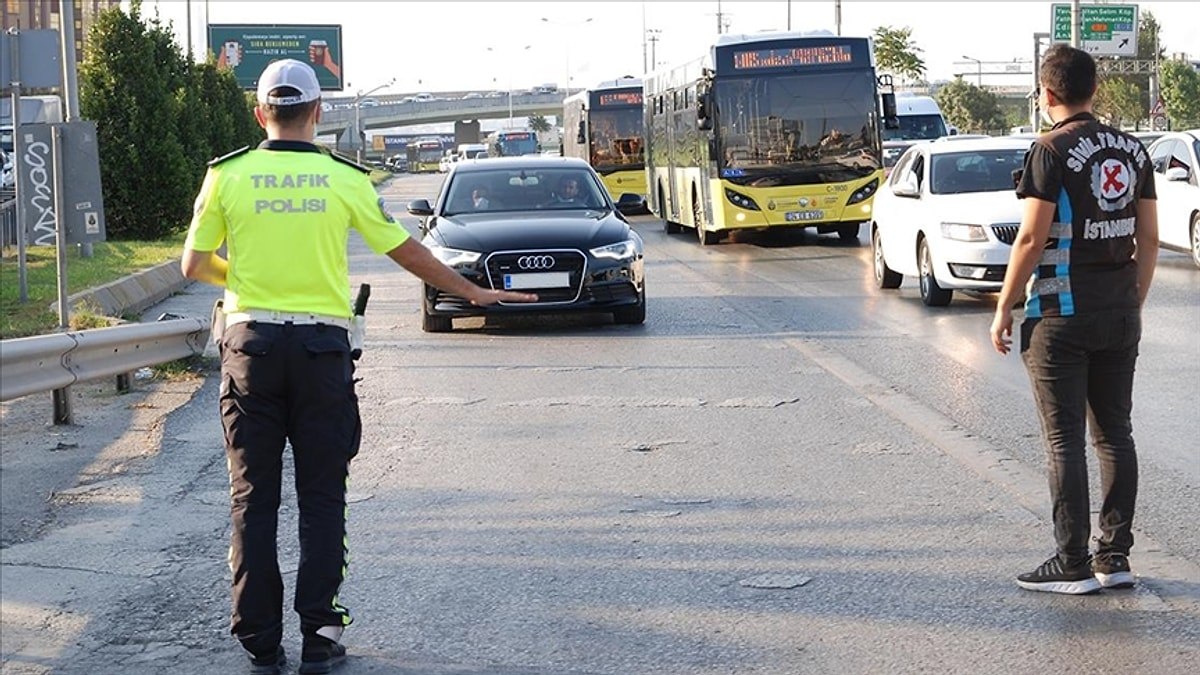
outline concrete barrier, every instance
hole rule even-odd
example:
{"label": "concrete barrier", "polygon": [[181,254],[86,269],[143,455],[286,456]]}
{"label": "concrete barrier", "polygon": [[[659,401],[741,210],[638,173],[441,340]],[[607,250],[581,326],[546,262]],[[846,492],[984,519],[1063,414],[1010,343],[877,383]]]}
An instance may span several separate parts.
{"label": "concrete barrier", "polygon": [[[112,282],[68,296],[68,306],[73,310],[82,303],[87,303],[97,308],[103,316],[120,317],[130,314],[137,314],[173,295],[193,282],[183,276],[178,258],[126,276]],[[57,302],[50,304],[50,311],[57,312]]]}

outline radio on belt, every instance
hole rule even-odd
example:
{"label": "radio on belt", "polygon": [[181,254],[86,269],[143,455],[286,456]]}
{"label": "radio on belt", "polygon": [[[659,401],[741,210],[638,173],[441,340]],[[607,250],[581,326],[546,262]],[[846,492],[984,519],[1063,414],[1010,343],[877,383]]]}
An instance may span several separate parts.
{"label": "radio on belt", "polygon": [[370,295],[370,285],[363,283],[360,287],[354,303],[352,322],[350,333],[351,358],[356,361],[361,357],[365,335],[365,312]]}

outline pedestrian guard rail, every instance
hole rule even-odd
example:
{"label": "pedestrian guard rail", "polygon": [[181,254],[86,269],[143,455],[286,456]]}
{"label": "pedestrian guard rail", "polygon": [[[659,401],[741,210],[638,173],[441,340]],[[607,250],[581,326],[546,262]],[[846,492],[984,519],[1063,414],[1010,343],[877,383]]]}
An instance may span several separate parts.
{"label": "pedestrian guard rail", "polygon": [[167,320],[12,339],[0,341],[0,402],[32,394],[65,388],[75,383],[128,374],[139,369],[203,353],[209,338],[210,320],[206,318],[180,318]]}

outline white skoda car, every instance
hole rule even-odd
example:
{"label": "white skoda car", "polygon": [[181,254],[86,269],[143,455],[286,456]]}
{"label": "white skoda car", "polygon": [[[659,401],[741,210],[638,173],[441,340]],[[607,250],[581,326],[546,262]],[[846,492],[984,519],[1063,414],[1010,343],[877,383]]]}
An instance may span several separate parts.
{"label": "white skoda car", "polygon": [[1015,193],[1014,172],[1021,169],[1032,140],[1028,138],[973,138],[958,136],[913,144],[898,160],[885,185],[875,196],[871,234],[875,283],[882,289],[899,289],[905,275],[918,278],[921,300],[928,306],[944,306],[951,302],[953,291],[999,292],[1023,210]]}
{"label": "white skoda car", "polygon": [[1157,205],[1160,241],[1162,247],[1190,253],[1195,264],[1200,268],[1200,129],[1164,134],[1149,147],[1149,154],[1155,170],[1155,185],[1158,198]]}

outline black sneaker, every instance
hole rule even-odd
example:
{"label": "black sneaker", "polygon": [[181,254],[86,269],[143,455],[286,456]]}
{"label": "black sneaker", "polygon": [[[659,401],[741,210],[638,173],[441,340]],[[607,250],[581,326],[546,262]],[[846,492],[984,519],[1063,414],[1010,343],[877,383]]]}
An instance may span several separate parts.
{"label": "black sneaker", "polygon": [[249,671],[250,675],[280,675],[285,672],[286,662],[286,656],[283,648],[279,647],[277,651],[274,655],[267,657],[257,657],[251,656],[250,661],[251,663]]}
{"label": "black sneaker", "polygon": [[1110,554],[1098,555],[1092,559],[1092,569],[1097,580],[1103,588],[1130,588],[1134,586],[1135,581],[1126,555],[1114,553]]}
{"label": "black sneaker", "polygon": [[1063,565],[1059,557],[1056,554],[1032,572],[1019,575],[1016,580],[1019,586],[1028,590],[1078,595],[1098,592],[1101,588],[1101,584],[1097,579],[1088,563],[1068,568]]}
{"label": "black sneaker", "polygon": [[316,675],[329,673],[346,658],[346,649],[344,645],[320,636],[313,636],[304,638],[301,664],[298,672],[305,675]]}

